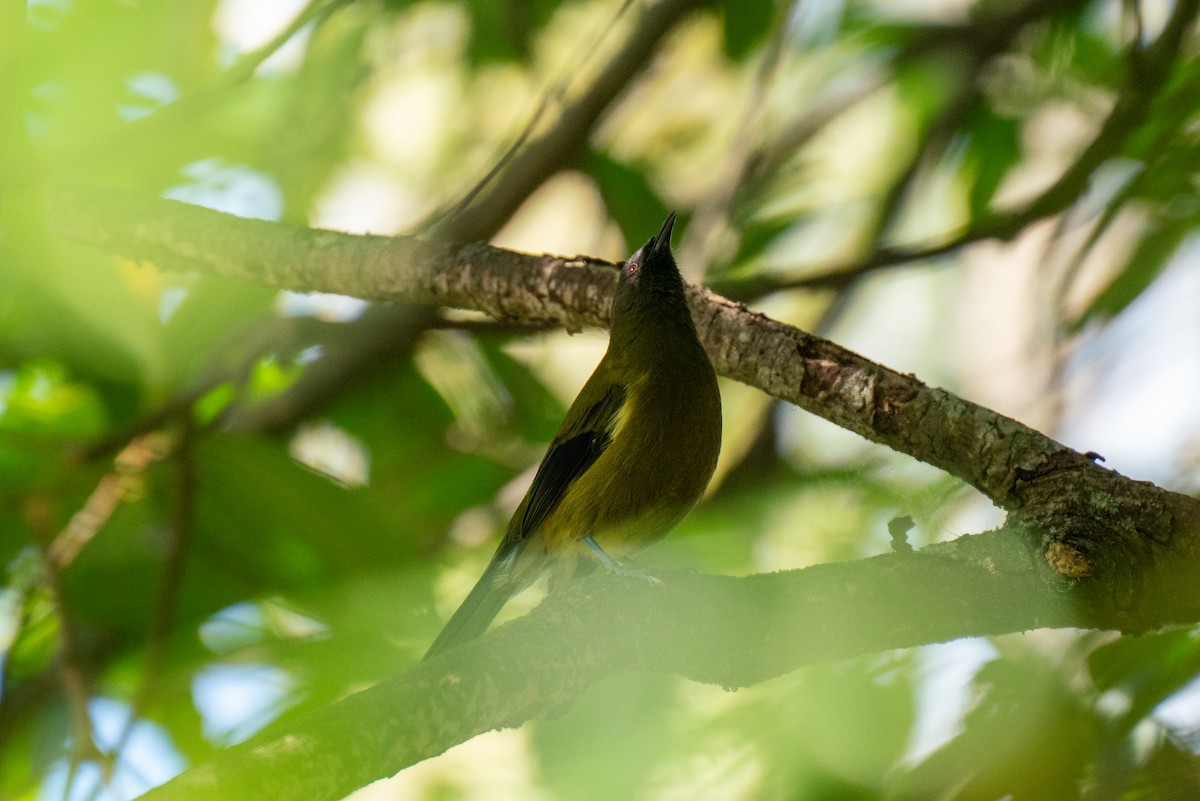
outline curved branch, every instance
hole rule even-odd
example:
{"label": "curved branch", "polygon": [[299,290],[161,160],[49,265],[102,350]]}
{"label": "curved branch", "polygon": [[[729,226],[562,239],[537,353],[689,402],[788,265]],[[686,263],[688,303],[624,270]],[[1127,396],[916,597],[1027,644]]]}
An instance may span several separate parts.
{"label": "curved branch", "polygon": [[[575,332],[586,326],[605,327],[617,274],[602,261],[522,254],[479,243],[464,245],[404,237],[358,236],[244,219],[177,202],[126,195],[74,191],[56,195],[53,215],[63,236],[135,259],[150,259],[166,269],[194,270],[299,291],[327,291],[375,300],[450,306],[482,311],[496,319],[558,323]],[[700,334],[718,372],[806,409],[842,427],[959,476],[1003,508],[1019,507],[1018,478],[1060,463],[1101,472],[1088,459],[1017,422],[870,361],[831,342],[754,312],[703,289],[693,288],[691,298]]]}
{"label": "curved branch", "polygon": [[[1200,505],[1194,499],[1125,478],[1016,421],[869,360],[834,343],[761,315],[701,288],[691,288],[690,299],[700,335],[717,371],[814,413],[842,427],[957,476],[1042,533],[1047,560],[1065,577],[1133,582],[1153,556],[1152,544],[1172,542],[1190,557],[1200,542],[1200,531],[1179,527]],[[61,236],[131,258],[152,260],[165,269],[195,270],[300,291],[328,291],[377,300],[451,306],[482,311],[497,319],[559,323],[571,330],[605,325],[617,274],[607,263],[592,259],[523,254],[479,243],[465,245],[403,237],[355,236],[241,218],[175,202],[118,193],[75,190],[52,195],[52,218]]]}
{"label": "curved branch", "polygon": [[1200,616],[1200,581],[1183,598],[1167,595],[1144,607],[1153,613],[1129,621],[1114,603],[1088,610],[1062,591],[1064,582],[1035,560],[1020,532],[1002,530],[930,546],[915,554],[891,554],[858,561],[741,578],[678,573],[659,586],[625,577],[598,575],[572,583],[527,615],[380,684],[222,752],[211,763],[192,770],[143,796],[144,801],[223,797],[248,800],[284,798],[335,799],[487,731],[515,726],[560,708],[597,680],[626,671],[655,671],[731,688],[750,686],[808,664],[968,636],[1008,633],[1043,627],[1104,627],[1134,631]]}

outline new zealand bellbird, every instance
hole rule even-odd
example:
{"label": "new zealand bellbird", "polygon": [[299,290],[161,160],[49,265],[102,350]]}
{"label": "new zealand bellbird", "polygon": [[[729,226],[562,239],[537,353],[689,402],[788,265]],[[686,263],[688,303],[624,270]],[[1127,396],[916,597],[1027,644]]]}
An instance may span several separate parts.
{"label": "new zealand bellbird", "polygon": [[616,559],[667,534],[699,499],[714,472],[721,440],[721,408],[715,372],[701,345],[685,297],[684,284],[669,246],[675,214],[669,215],[659,232],[623,264],[613,302],[608,350],[569,409],[487,569],[428,650],[425,659],[483,633],[508,599],[550,568],[552,589],[574,573],[585,553],[611,571],[622,567]]}

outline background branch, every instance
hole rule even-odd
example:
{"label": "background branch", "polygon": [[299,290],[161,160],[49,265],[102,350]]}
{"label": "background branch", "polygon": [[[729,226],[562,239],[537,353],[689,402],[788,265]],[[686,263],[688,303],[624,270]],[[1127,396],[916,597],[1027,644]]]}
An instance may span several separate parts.
{"label": "background branch", "polygon": [[[587,140],[615,100],[652,61],[646,54],[656,52],[663,38],[697,6],[696,0],[666,0],[648,6],[632,26],[632,33],[579,98],[564,109],[555,124],[528,144],[526,130],[482,180],[451,212],[422,227],[442,238],[464,241],[487,240],[494,236],[538,187],[587,151]],[[283,433],[328,405],[334,398],[410,352],[422,332],[438,321],[430,309],[388,306],[368,308],[359,319],[345,325],[345,329],[323,343],[324,351],[289,390],[269,402],[255,405],[239,404],[223,422],[228,428]]]}
{"label": "background branch", "polygon": [[[815,289],[842,288],[876,271],[934,259],[954,253],[971,244],[992,239],[1011,240],[1035,223],[1065,211],[1086,192],[1095,170],[1105,161],[1118,155],[1146,117],[1152,105],[1166,87],[1179,57],[1184,35],[1195,19],[1200,4],[1199,0],[1185,0],[1176,4],[1166,26],[1152,46],[1141,50],[1135,41],[1124,83],[1108,115],[1087,147],[1050,187],[1017,209],[992,213],[940,242],[922,245],[878,246],[861,259],[812,274],[795,277],[760,275],[747,279],[721,281],[715,288],[736,298],[753,298],[772,292],[802,288]],[[1041,4],[1031,3],[1010,17],[1011,35],[1031,19],[1031,13]],[[996,46],[995,31],[981,41],[988,50]],[[908,183],[903,179],[893,188],[897,191]],[[947,44],[938,38],[928,42]]]}

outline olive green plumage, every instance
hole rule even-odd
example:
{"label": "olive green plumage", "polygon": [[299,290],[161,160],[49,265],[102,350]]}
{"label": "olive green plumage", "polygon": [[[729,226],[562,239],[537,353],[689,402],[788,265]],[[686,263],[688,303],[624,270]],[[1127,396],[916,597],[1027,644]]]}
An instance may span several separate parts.
{"label": "olive green plumage", "polygon": [[487,570],[428,650],[426,658],[481,634],[510,597],[550,568],[553,586],[574,573],[580,558],[598,560],[611,570],[619,564],[614,560],[664,536],[700,498],[716,466],[721,434],[721,408],[715,373],[699,342],[687,304],[683,282],[670,249],[673,213],[658,232],[623,265],[612,307],[609,348],[568,411]]}

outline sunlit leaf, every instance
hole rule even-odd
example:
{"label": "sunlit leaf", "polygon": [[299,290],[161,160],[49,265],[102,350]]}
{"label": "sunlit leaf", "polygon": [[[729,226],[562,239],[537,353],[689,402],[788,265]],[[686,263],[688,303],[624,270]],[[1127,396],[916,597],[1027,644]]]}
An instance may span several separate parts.
{"label": "sunlit leaf", "polygon": [[1200,641],[1195,632],[1180,630],[1122,638],[1094,650],[1088,657],[1088,666],[1096,685],[1103,690],[1119,690],[1129,698],[1129,707],[1123,716],[1125,728],[1130,728],[1147,715],[1161,702],[1200,676]]}
{"label": "sunlit leaf", "polygon": [[647,231],[655,230],[668,213],[668,209],[648,180],[645,172],[624,164],[601,152],[593,150],[589,152],[585,166],[589,174],[596,182],[609,213],[616,221],[626,239],[627,248],[638,247],[648,236]]}
{"label": "sunlit leaf", "polygon": [[1094,319],[1107,320],[1118,314],[1141,295],[1165,268],[1185,238],[1191,234],[1200,215],[1189,215],[1182,219],[1153,222],[1146,232],[1119,273],[1096,297],[1088,307],[1071,326],[1073,331]]}
{"label": "sunlit leaf", "polygon": [[90,385],[72,379],[62,365],[52,362],[30,362],[18,369],[0,404],[0,431],[44,437],[81,440],[97,436],[104,428],[106,417],[103,407]]}
{"label": "sunlit leaf", "polygon": [[471,18],[471,32],[468,56],[471,62],[478,64],[494,61],[523,61],[529,59],[534,38],[550,17],[555,4],[549,0],[534,0],[528,3],[517,0],[465,0],[463,7]]}
{"label": "sunlit leaf", "polygon": [[769,0],[745,0],[741,2],[722,0],[716,4],[723,12],[724,49],[726,54],[734,60],[744,59],[751,50],[770,29],[775,16],[778,4]]}
{"label": "sunlit leaf", "polygon": [[901,778],[899,785],[906,797],[943,797],[966,801],[978,801],[1008,797],[1018,801],[1046,798],[1073,798],[1097,750],[1098,732],[1084,697],[1065,686],[1065,677],[1052,665],[1033,657],[988,662],[976,677],[976,700],[966,717],[963,732]]}
{"label": "sunlit leaf", "polygon": [[967,145],[968,161],[975,168],[969,196],[969,206],[972,219],[979,220],[987,217],[990,203],[1000,185],[1018,161],[1022,153],[1020,141],[1020,120],[998,115],[984,105],[977,107],[969,122]]}

